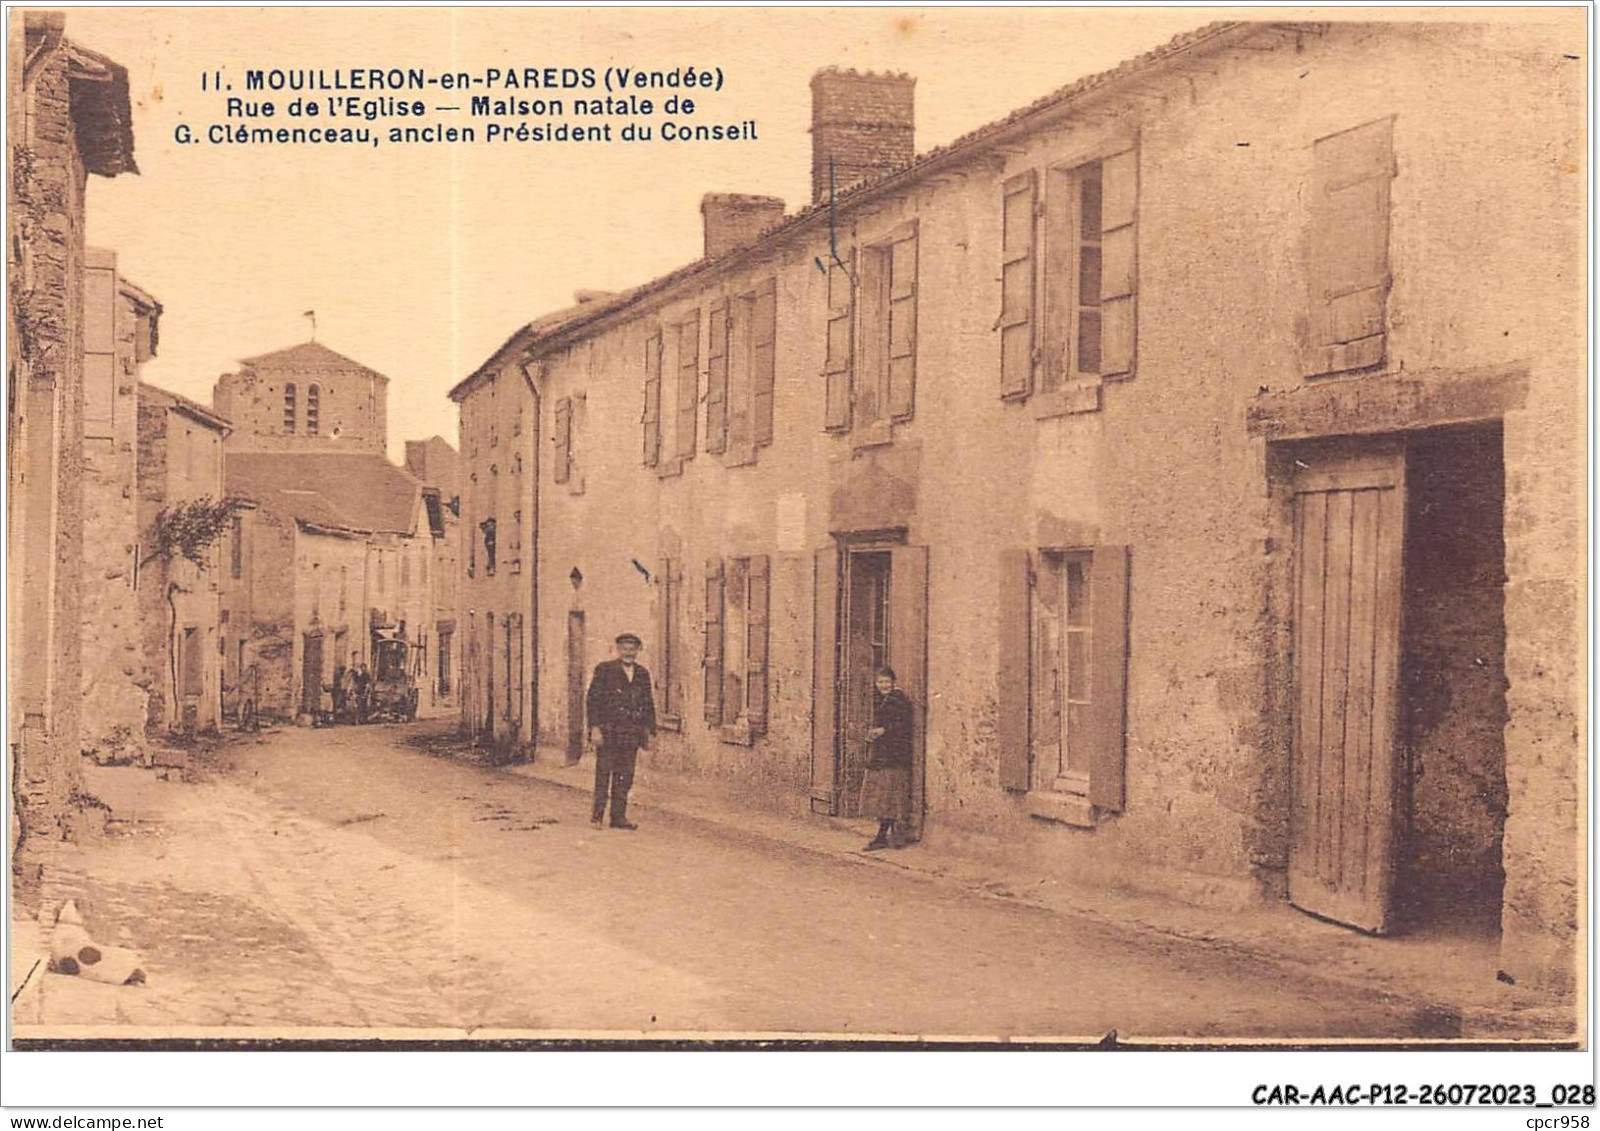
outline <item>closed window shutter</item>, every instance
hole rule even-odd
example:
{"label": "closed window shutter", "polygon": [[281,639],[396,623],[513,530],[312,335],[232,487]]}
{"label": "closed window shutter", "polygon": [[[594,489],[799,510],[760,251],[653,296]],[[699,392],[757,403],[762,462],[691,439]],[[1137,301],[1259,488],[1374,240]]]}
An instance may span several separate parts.
{"label": "closed window shutter", "polygon": [[643,437],[643,461],[645,466],[656,466],[659,461],[661,443],[660,413],[662,356],[662,335],[658,332],[647,340],[645,348],[645,367],[644,400],[642,419]]}
{"label": "closed window shutter", "polygon": [[774,426],[776,306],[776,279],[768,279],[756,293],[753,308],[751,371],[753,442],[758,446],[772,443]]}
{"label": "closed window shutter", "polygon": [[1001,339],[1001,396],[1007,398],[1027,397],[1032,390],[1037,316],[1035,296],[1035,261],[1037,194],[1037,172],[1030,170],[1003,182],[1001,310],[999,324]]}
{"label": "closed window shutter", "polygon": [[917,223],[913,221],[906,236],[891,245],[889,260],[888,331],[887,335],[888,391],[888,414],[895,420],[907,419],[913,414],[914,403],[917,321],[917,290],[918,246]]}
{"label": "closed window shutter", "polygon": [[830,262],[828,269],[828,316],[825,369],[825,429],[834,431],[850,428],[850,395],[854,348],[854,280],[856,273],[856,253],[854,247],[840,252],[839,258],[843,262]]}
{"label": "closed window shutter", "polygon": [[1136,232],[1138,185],[1138,150],[1134,148],[1104,157],[1101,169],[1102,213],[1100,296],[1101,337],[1100,375],[1110,377],[1129,376],[1134,371],[1136,335]]}
{"label": "closed window shutter", "polygon": [[697,421],[699,409],[698,371],[699,367],[699,311],[695,310],[678,328],[678,372],[676,409],[677,421],[677,455],[684,458],[693,458],[697,445]]}
{"label": "closed window shutter", "polygon": [[655,624],[655,633],[659,656],[656,665],[654,685],[658,711],[664,715],[674,715],[677,707],[672,691],[674,673],[672,661],[674,648],[673,633],[673,561],[664,557],[657,560],[657,576],[659,584]]}
{"label": "closed window shutter", "polygon": [[571,404],[569,398],[562,398],[556,403],[554,411],[555,415],[552,440],[555,446],[553,477],[555,482],[563,484],[569,482],[570,474]]}
{"label": "closed window shutter", "polygon": [[1390,282],[1388,255],[1391,181],[1395,174],[1392,119],[1385,118],[1317,141],[1314,146],[1314,172],[1310,241],[1310,346],[1304,368],[1306,376],[1380,366],[1385,358],[1386,305]]}
{"label": "closed window shutter", "polygon": [[728,354],[728,306],[720,303],[711,308],[709,313],[708,368],[708,381],[706,405],[706,432],[705,449],[711,453],[725,452],[727,437]]}
{"label": "closed window shutter", "polygon": [[722,561],[716,560],[707,563],[705,585],[705,605],[703,651],[704,718],[708,723],[718,724],[722,723],[723,701],[722,691],[724,575]]}
{"label": "closed window shutter", "polygon": [[1002,788],[1009,791],[1026,791],[1029,787],[1030,743],[1031,573],[1029,554],[1025,549],[1006,549],[1000,554],[1000,588],[998,604],[998,636],[999,654],[997,700],[998,707],[999,777]]}
{"label": "closed window shutter", "polygon": [[1090,799],[1099,808],[1120,812],[1124,806],[1126,727],[1126,685],[1128,626],[1129,548],[1120,544],[1095,547],[1091,569],[1091,590],[1093,637],[1092,649]]}
{"label": "closed window shutter", "polygon": [[747,578],[748,594],[746,605],[746,646],[745,650],[747,715],[752,734],[766,733],[768,713],[768,633],[770,594],[770,559],[765,555],[748,558]]}

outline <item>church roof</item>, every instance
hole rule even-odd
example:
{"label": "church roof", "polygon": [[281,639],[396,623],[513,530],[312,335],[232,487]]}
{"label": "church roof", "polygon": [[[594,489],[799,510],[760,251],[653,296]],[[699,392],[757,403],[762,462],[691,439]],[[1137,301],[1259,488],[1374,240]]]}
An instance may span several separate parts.
{"label": "church roof", "polygon": [[307,373],[321,373],[356,374],[388,382],[388,377],[315,341],[309,341],[295,346],[244,359],[241,364],[252,369],[271,369]]}

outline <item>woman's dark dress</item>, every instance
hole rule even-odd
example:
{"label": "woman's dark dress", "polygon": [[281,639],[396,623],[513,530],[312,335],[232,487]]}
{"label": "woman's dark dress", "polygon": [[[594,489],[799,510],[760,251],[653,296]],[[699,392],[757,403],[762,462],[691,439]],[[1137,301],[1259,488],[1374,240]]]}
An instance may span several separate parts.
{"label": "woman's dark dress", "polygon": [[870,744],[860,798],[861,816],[905,824],[910,819],[913,709],[910,699],[896,687],[884,695],[875,694],[873,725],[885,732]]}

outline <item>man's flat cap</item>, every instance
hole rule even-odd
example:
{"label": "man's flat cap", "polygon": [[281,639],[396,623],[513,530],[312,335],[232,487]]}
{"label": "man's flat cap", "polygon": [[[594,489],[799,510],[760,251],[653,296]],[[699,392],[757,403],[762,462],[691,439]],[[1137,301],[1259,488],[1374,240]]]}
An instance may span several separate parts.
{"label": "man's flat cap", "polygon": [[640,637],[632,633],[621,633],[615,639],[615,644],[620,645],[630,643],[635,645],[642,646],[642,641]]}

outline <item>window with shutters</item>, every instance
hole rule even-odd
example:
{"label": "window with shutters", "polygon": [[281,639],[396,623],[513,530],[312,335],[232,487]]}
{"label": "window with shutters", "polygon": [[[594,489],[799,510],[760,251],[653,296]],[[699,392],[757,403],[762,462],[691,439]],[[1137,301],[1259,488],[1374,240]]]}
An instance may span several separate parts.
{"label": "window with shutters", "polygon": [[857,443],[887,442],[892,436],[892,423],[910,420],[914,411],[917,323],[918,223],[913,220],[897,229],[886,238],[862,249],[859,258],[860,351],[854,361],[851,424]]}
{"label": "window with shutters", "polygon": [[655,467],[659,464],[661,447],[661,391],[663,338],[659,330],[647,339],[644,352],[644,404],[642,417],[643,443],[643,462],[646,467]]}
{"label": "window with shutters", "polygon": [[1315,141],[1308,247],[1309,332],[1303,355],[1303,375],[1317,376],[1378,367],[1385,363],[1387,299],[1391,281],[1389,263],[1390,184],[1395,174],[1392,118],[1384,118]]}
{"label": "window with shutters", "polygon": [[773,442],[774,427],[776,359],[776,278],[768,278],[750,292],[733,297],[711,309],[711,338],[708,346],[707,451],[725,454],[727,465],[738,466],[754,462],[756,450]]}
{"label": "window with shutters", "polygon": [[1002,186],[1001,313],[995,324],[1000,336],[1001,396],[1014,401],[1036,395],[1038,417],[1099,409],[1101,382],[1131,376],[1134,368],[1137,183],[1137,149],[1129,148],[1096,159],[1047,169],[1042,183],[1033,169],[1005,181]]}
{"label": "window with shutters", "polygon": [[681,730],[682,696],[682,646],[681,637],[682,567],[680,561],[663,556],[658,562],[657,579],[657,652],[653,674],[657,701],[658,724],[666,729]]}
{"label": "window with shutters", "polygon": [[1073,824],[1092,824],[1099,814],[1123,809],[1124,783],[1128,554],[1126,546],[1100,546],[1089,549],[1003,552],[1000,606],[1001,658],[999,676],[1001,783],[1005,789],[1028,794],[1028,810],[1032,815]]}
{"label": "window with shutters", "polygon": [[703,665],[705,669],[705,719],[719,728],[719,735],[725,741],[748,744],[766,731],[768,712],[767,652],[770,597],[770,560],[763,555],[708,562],[707,575]]}

